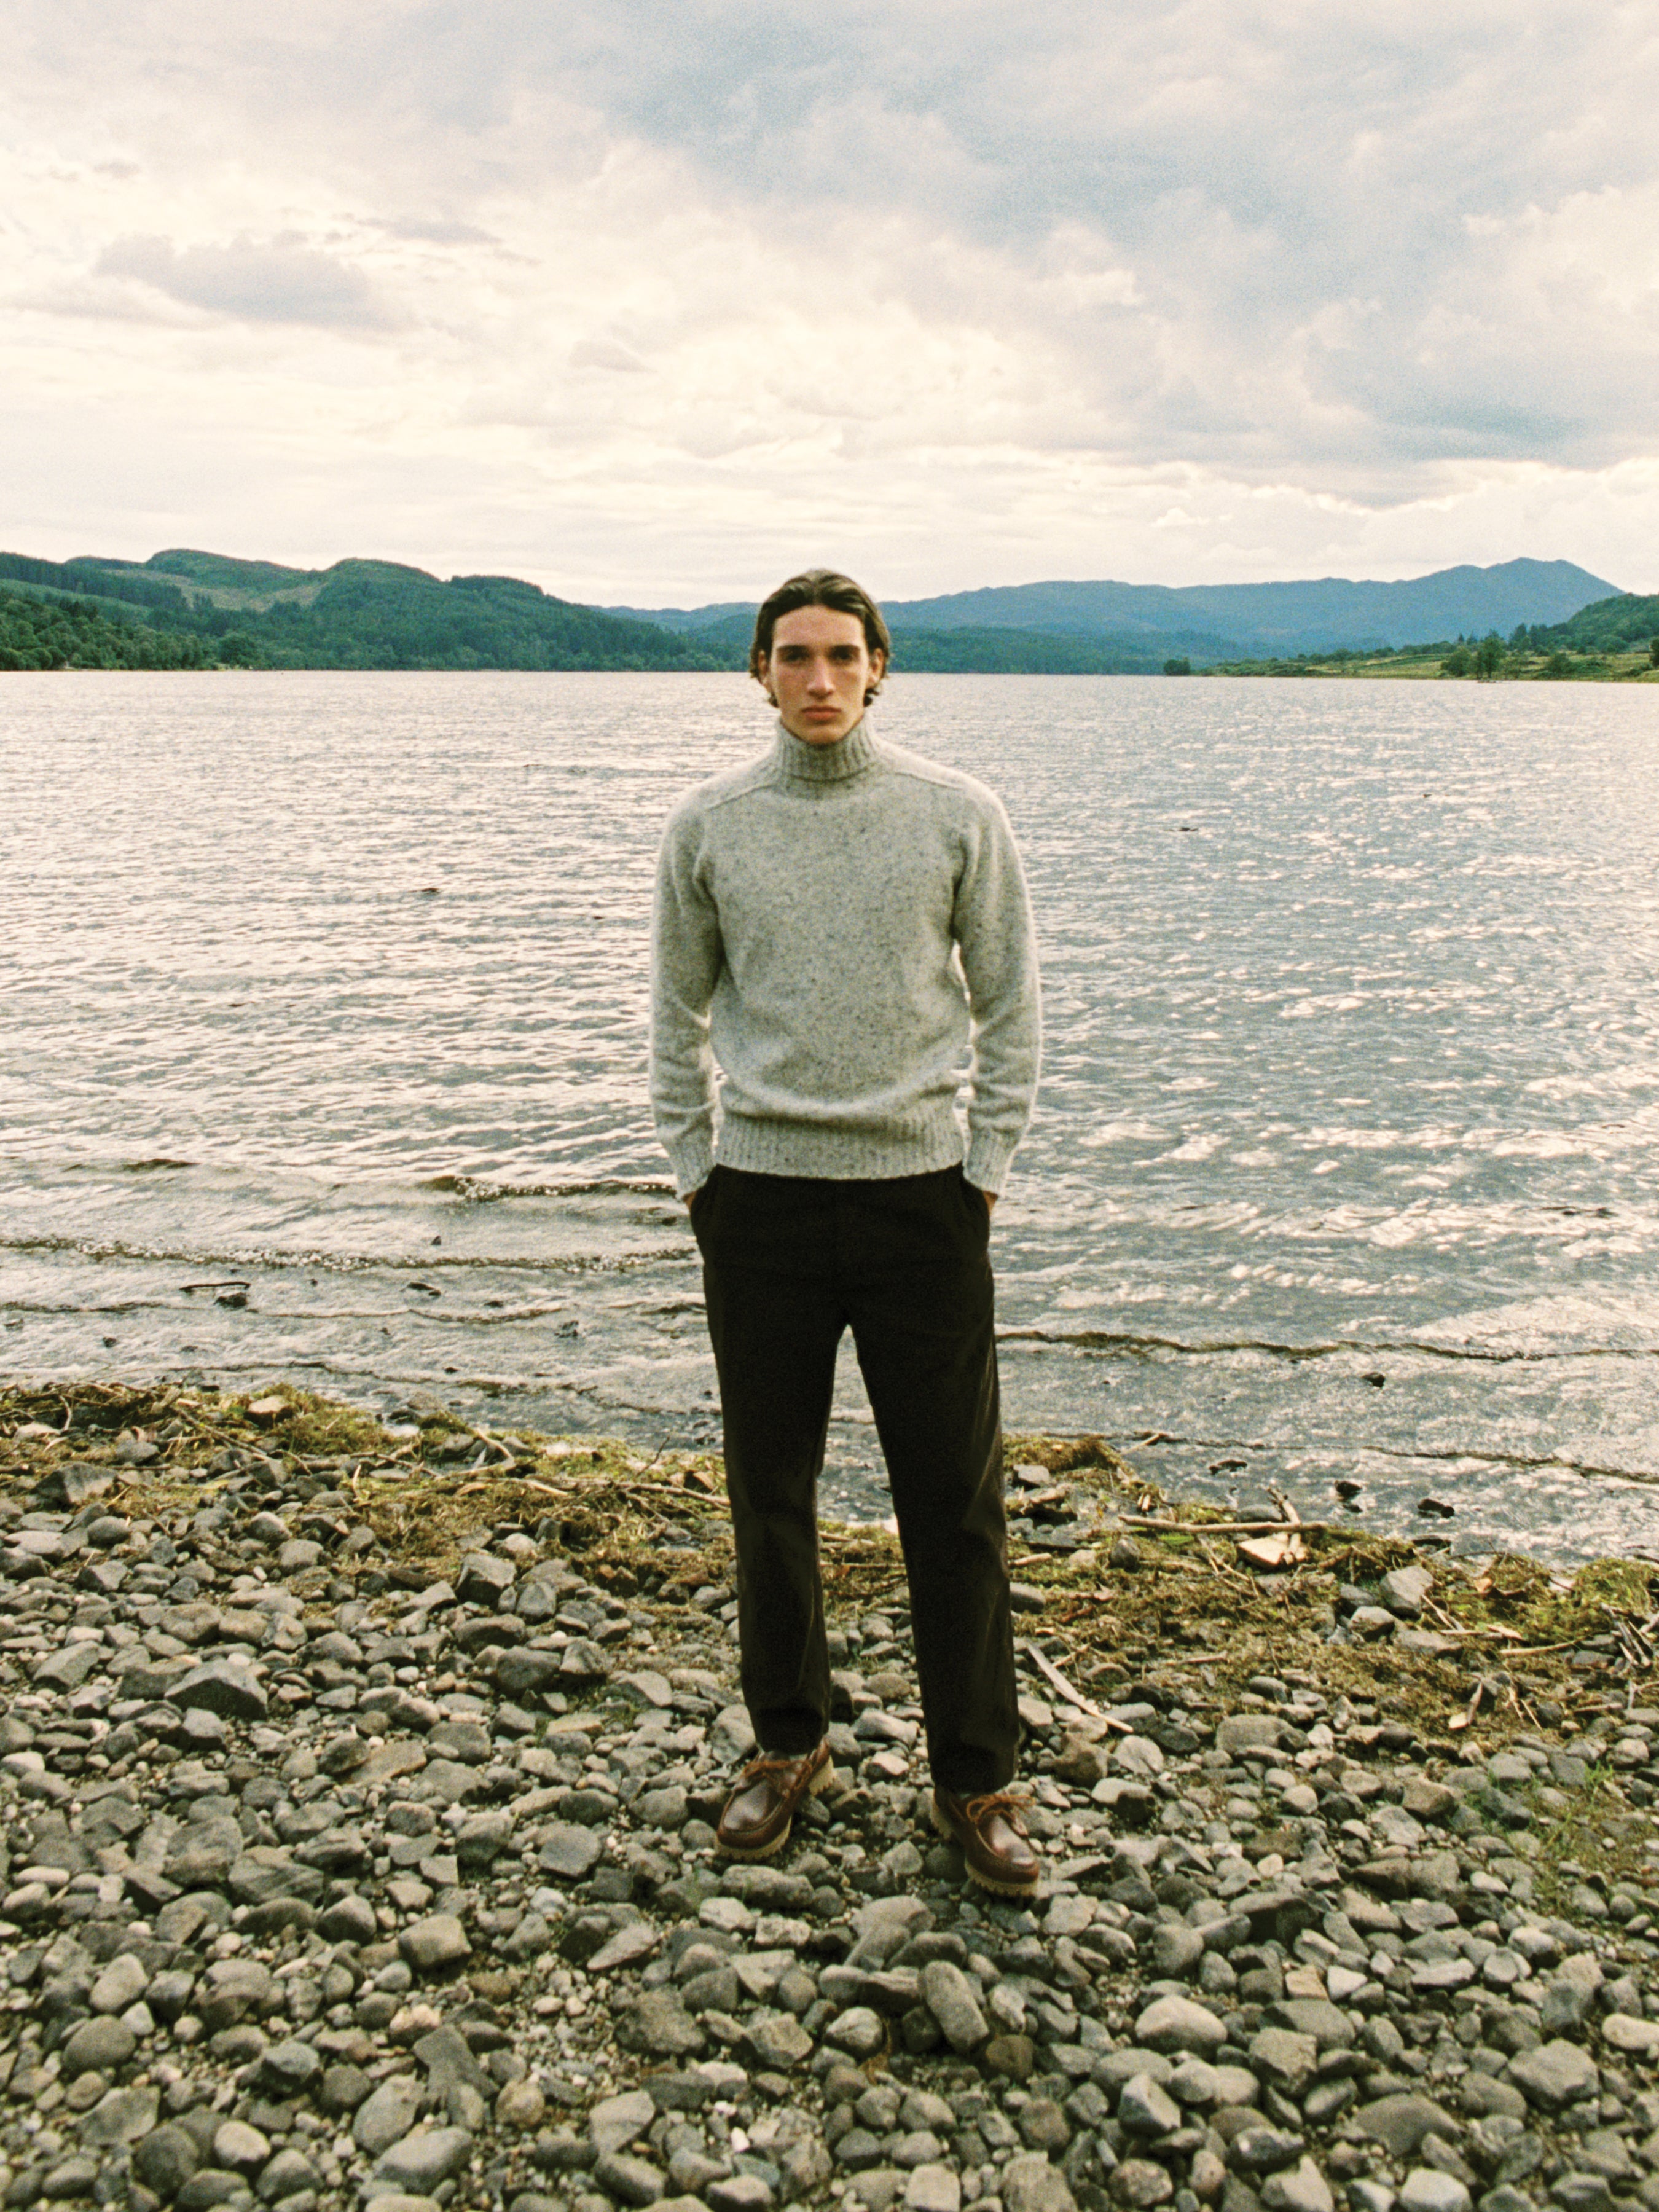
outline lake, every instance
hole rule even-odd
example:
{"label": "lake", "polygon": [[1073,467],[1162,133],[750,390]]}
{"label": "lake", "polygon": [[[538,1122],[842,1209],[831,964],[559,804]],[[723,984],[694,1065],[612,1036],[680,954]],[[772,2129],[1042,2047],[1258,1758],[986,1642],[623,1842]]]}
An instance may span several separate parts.
{"label": "lake", "polygon": [[[1605,686],[896,676],[875,712],[881,732],[984,777],[1006,799],[1027,859],[1045,962],[1047,1051],[1040,1110],[994,1224],[1008,1425],[1103,1433],[1172,1494],[1247,1500],[1281,1484],[1309,1518],[1339,1511],[1332,1484],[1358,1480],[1363,1525],[1420,1531],[1419,1499],[1445,1500],[1459,1549],[1523,1548],[1564,1558],[1659,1543],[1659,690]],[[198,1376],[240,1386],[280,1376],[387,1409],[433,1394],[479,1418],[679,1446],[718,1437],[695,1249],[650,1131],[645,1088],[647,918],[656,836],[675,796],[769,743],[770,719],[741,676],[351,673],[6,677],[0,1008],[0,1360],[10,1378]],[[831,1510],[884,1514],[872,1435],[851,1359],[843,1362],[827,1486]],[[239,1279],[248,1304],[221,1307],[211,1285]]]}

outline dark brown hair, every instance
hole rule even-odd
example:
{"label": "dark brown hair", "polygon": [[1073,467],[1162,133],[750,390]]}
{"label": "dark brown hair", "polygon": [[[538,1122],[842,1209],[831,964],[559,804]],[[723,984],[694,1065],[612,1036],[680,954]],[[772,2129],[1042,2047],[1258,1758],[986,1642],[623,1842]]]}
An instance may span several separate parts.
{"label": "dark brown hair", "polygon": [[[749,658],[749,672],[757,681],[764,683],[761,664],[770,658],[775,628],[781,617],[805,607],[820,606],[855,616],[862,624],[867,652],[884,655],[884,675],[892,656],[892,640],[879,609],[862,587],[845,574],[825,568],[813,568],[796,575],[775,589],[759,606]],[[866,690],[865,702],[867,705],[882,686],[879,678]]]}

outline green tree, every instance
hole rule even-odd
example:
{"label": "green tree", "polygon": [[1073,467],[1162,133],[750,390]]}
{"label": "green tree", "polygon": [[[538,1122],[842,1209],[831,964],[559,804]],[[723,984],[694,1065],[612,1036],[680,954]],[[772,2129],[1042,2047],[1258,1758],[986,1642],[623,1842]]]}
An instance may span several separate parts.
{"label": "green tree", "polygon": [[1541,672],[1544,676],[1554,679],[1566,677],[1571,673],[1571,663],[1569,656],[1564,650],[1557,649],[1551,653],[1545,662]]}
{"label": "green tree", "polygon": [[1659,668],[1659,635],[1650,639],[1649,650],[1650,665]]}
{"label": "green tree", "polygon": [[1187,656],[1166,658],[1163,665],[1163,672],[1167,676],[1187,676],[1192,673],[1190,659]]}
{"label": "green tree", "polygon": [[1471,657],[1461,641],[1447,655],[1441,664],[1441,673],[1455,678],[1467,677],[1471,672]]}
{"label": "green tree", "polygon": [[245,630],[231,630],[218,641],[218,658],[226,666],[249,667],[263,665],[263,656],[257,641]]}
{"label": "green tree", "polygon": [[1504,659],[1504,647],[1498,633],[1494,629],[1482,639],[1475,649],[1474,659],[1474,672],[1479,680],[1489,680],[1496,675]]}

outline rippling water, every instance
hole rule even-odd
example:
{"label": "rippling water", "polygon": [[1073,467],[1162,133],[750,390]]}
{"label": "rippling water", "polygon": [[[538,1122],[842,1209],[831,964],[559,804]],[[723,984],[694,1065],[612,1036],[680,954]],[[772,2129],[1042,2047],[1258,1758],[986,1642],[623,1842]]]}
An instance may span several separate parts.
{"label": "rippling water", "polygon": [[[898,677],[878,709],[887,733],[986,777],[1006,799],[1027,857],[1045,955],[1048,1049],[1040,1113],[995,1224],[1009,1424],[1102,1431],[1178,1493],[1248,1498],[1282,1481],[1310,1517],[1334,1509],[1332,1480],[1358,1476],[1368,1525],[1405,1526],[1429,1492],[1456,1505],[1455,1540],[1570,1553],[1659,1542],[1659,1041],[1653,829],[1659,817],[1659,690],[1605,687]],[[754,691],[738,676],[82,675],[6,678],[0,1002],[0,1356],[11,1376],[293,1377],[385,1405],[427,1390],[490,1417],[684,1443],[714,1432],[694,1249],[650,1132],[644,1085],[646,915],[658,826],[675,795],[769,740]],[[839,1395],[831,1502],[882,1512],[867,1420],[850,1363]],[[246,1278],[246,1309],[186,1285]]]}

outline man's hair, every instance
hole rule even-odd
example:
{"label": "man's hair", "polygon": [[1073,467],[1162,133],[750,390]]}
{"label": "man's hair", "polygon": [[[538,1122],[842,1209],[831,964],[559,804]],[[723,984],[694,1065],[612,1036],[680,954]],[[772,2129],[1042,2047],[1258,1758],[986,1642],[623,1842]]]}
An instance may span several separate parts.
{"label": "man's hair", "polygon": [[[893,642],[879,608],[863,588],[844,574],[823,568],[813,568],[793,576],[773,592],[758,607],[748,668],[755,680],[764,683],[761,662],[770,658],[775,625],[781,617],[805,607],[820,606],[857,617],[862,626],[867,649],[872,657],[878,652],[890,665]],[[879,678],[867,688],[864,702],[867,705],[882,686]]]}

